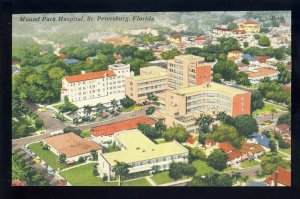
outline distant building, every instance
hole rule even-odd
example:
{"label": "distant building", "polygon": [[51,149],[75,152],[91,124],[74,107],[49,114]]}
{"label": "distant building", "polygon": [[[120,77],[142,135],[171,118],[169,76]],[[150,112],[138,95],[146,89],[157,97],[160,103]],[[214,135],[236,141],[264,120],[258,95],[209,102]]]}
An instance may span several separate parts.
{"label": "distant building", "polygon": [[162,68],[167,68],[167,60],[154,60],[156,61],[152,61],[148,62],[148,66],[158,66]]}
{"label": "distant building", "polygon": [[256,33],[260,32],[260,26],[257,22],[249,20],[248,20],[246,21],[242,22],[244,23],[239,24],[239,30],[243,30],[247,32],[248,33]]}
{"label": "distant building", "polygon": [[243,54],[241,51],[236,50],[228,52],[228,57],[241,57]]}
{"label": "distant building", "polygon": [[112,44],[114,46],[126,45],[130,45],[130,46],[134,45],[133,41],[129,38],[126,36],[124,37],[120,37],[112,38],[102,39],[103,42],[106,43]]}
{"label": "distant building", "polygon": [[113,99],[119,100],[125,97],[125,78],[130,76],[130,66],[123,64],[114,64],[108,66],[109,70],[97,72],[86,73],[82,70],[82,74],[64,77],[62,81],[61,98],[62,102],[67,95],[70,101],[79,107],[83,107],[85,105],[95,105],[100,102],[104,104],[109,102]]}
{"label": "distant building", "polygon": [[217,146],[225,153],[226,153],[227,157],[227,165],[234,165],[241,162],[242,160],[242,153],[238,150],[233,147],[228,141],[221,143]]}
{"label": "distant building", "polygon": [[276,80],[278,79],[279,71],[273,69],[267,68],[265,68],[261,67],[263,68],[259,68],[249,71],[245,71],[245,72],[248,76],[251,84],[253,85],[257,85],[261,82],[260,81],[267,77],[271,78],[271,80]]}
{"label": "distant building", "polygon": [[250,135],[247,141],[249,143],[253,143],[258,144],[266,148],[267,149],[269,149],[269,145],[270,139],[265,136],[265,135],[258,133],[252,133],[254,134]]}
{"label": "distant building", "polygon": [[181,36],[178,34],[174,34],[176,35],[169,35],[167,36],[167,40],[173,43],[180,43],[181,41]]}
{"label": "distant building", "polygon": [[13,179],[12,182],[12,186],[27,186],[27,183],[24,181],[22,181],[18,179]]}
{"label": "distant building", "polygon": [[278,167],[273,173],[272,175],[265,180],[265,184],[266,183],[270,186],[286,186],[290,187],[291,185],[291,172],[281,167]]}
{"label": "distant building", "polygon": [[172,162],[179,162],[188,163],[188,150],[176,141],[158,144],[153,143],[153,142],[138,130],[129,130],[131,131],[126,131],[115,134],[114,135],[116,143],[121,149],[121,151],[112,152],[108,153],[100,154],[98,159],[99,163],[97,167],[101,177],[106,176],[108,177],[108,180],[112,180],[116,178],[115,172],[112,171],[114,166],[116,165],[116,161],[123,162],[131,166],[129,169],[129,175],[147,172],[151,172],[153,170],[153,166],[158,166],[158,170],[162,171],[167,170]]}

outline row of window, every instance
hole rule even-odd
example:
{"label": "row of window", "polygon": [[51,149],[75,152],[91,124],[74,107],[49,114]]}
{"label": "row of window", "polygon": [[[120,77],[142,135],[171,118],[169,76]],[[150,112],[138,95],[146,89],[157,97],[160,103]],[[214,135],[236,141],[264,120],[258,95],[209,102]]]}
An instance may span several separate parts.
{"label": "row of window", "polygon": [[146,165],[149,164],[153,164],[165,161],[169,161],[182,158],[185,158],[186,156],[182,154],[178,154],[180,155],[176,155],[160,158],[158,158],[150,160],[137,162],[129,164],[129,165],[133,167],[138,166]]}
{"label": "row of window", "polygon": [[169,79],[169,82],[174,83],[178,85],[181,85],[181,81],[173,80],[174,79]]}
{"label": "row of window", "polygon": [[[73,98],[70,100],[73,102],[83,100],[95,98],[104,97],[103,95],[99,94],[97,95],[93,95],[85,96],[79,97],[81,96]],[[107,95],[109,94],[122,93],[124,92],[119,90],[118,91],[112,92],[107,93]]]}
{"label": "row of window", "polygon": [[[152,91],[147,93],[139,94],[138,97],[143,97],[148,95],[146,94],[154,93],[152,94],[157,94],[165,92],[164,88],[163,90],[161,90],[153,92]],[[130,95],[133,96],[133,94]]]}
{"label": "row of window", "polygon": [[188,108],[190,106],[192,106],[200,104],[210,103],[214,103],[222,105],[229,107],[231,107],[231,103],[216,99],[204,99],[200,100],[192,102],[187,103]]}
{"label": "row of window", "polygon": [[224,107],[211,105],[207,105],[209,106],[201,106],[194,108],[187,109],[187,111],[188,113],[196,111],[200,111],[211,110],[215,110],[224,111],[228,113],[232,112],[230,110],[230,109]]}
{"label": "row of window", "polygon": [[181,76],[175,75],[171,73],[169,73],[168,76],[178,79],[183,80],[183,77]]}
{"label": "row of window", "polygon": [[170,72],[176,73],[182,75],[183,73],[184,72],[173,69],[169,69]]}
{"label": "row of window", "polygon": [[170,67],[181,69],[184,68],[180,65],[178,65],[170,63],[169,66]]}
{"label": "row of window", "polygon": [[[148,82],[138,83],[139,88],[141,86],[143,86],[153,84],[158,84],[159,83],[166,82],[166,80],[164,79],[160,80],[150,81]],[[132,85],[131,82],[130,85]]]}
{"label": "row of window", "polygon": [[139,90],[137,91],[140,91],[151,90],[160,88],[165,87],[168,85],[166,84],[160,84],[162,85],[151,86],[137,89]]}
{"label": "row of window", "polygon": [[215,97],[223,99],[230,101],[231,98],[227,96],[221,94],[215,93],[203,93],[201,94],[200,94],[192,96],[187,97],[187,101],[203,97]]}

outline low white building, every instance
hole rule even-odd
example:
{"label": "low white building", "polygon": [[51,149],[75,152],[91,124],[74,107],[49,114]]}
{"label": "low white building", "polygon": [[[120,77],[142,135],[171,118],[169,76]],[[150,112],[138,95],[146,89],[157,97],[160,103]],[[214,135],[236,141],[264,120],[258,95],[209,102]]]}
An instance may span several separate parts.
{"label": "low white building", "polygon": [[114,64],[107,66],[109,70],[96,72],[86,73],[82,70],[82,74],[64,77],[62,81],[61,97],[61,101],[64,101],[64,97],[68,95],[69,101],[80,107],[87,105],[95,105],[101,102],[102,104],[109,103],[112,99],[119,100],[125,97],[125,77],[130,77],[130,65],[120,64]]}
{"label": "low white building", "polygon": [[119,151],[108,153],[100,154],[98,159],[99,163],[97,168],[101,177],[107,176],[108,180],[112,180],[116,178],[115,173],[112,171],[117,162],[124,162],[130,166],[129,171],[129,175],[131,174],[143,172],[151,172],[154,166],[158,166],[158,169],[162,171],[169,169],[169,165],[173,162],[179,162],[188,163],[188,150],[176,141],[158,144],[153,143],[151,140],[144,135],[138,130],[132,130],[128,131],[124,131],[116,134],[114,134],[117,146],[121,147],[121,151]]}
{"label": "low white building", "polygon": [[272,81],[273,80],[277,80],[278,78],[279,71],[270,68],[266,68],[262,67],[263,68],[257,68],[250,71],[244,71],[248,76],[251,84],[254,85],[258,85],[262,79],[263,80],[266,77],[270,77]]}

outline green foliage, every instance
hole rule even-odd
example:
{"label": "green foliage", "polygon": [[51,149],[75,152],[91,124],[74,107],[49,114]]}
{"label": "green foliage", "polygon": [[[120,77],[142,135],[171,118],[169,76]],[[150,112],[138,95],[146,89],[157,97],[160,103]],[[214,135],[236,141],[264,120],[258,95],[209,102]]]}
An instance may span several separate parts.
{"label": "green foliage", "polygon": [[245,64],[249,65],[249,60],[247,58],[243,58],[241,62]]}
{"label": "green foliage", "polygon": [[261,46],[266,47],[270,46],[270,41],[268,37],[266,36],[261,36],[258,40],[258,44]]}
{"label": "green foliage", "polygon": [[66,159],[66,155],[64,154],[60,154],[59,157],[59,162],[61,163],[65,163]]}
{"label": "green foliage", "polygon": [[252,92],[251,95],[251,112],[253,112],[258,109],[262,109],[264,106],[263,97],[259,91],[256,90]]}
{"label": "green foliage", "polygon": [[16,152],[13,152],[12,155],[12,179],[18,179],[27,183],[27,185],[32,186],[44,186],[48,185],[48,183],[44,177],[40,174],[35,171],[35,169],[27,165],[25,161],[20,158],[20,156],[18,156]]}
{"label": "green foliage", "polygon": [[117,146],[115,142],[112,143],[108,146],[107,151],[108,152],[120,151],[121,149]]}
{"label": "green foliage", "polygon": [[191,162],[196,160],[200,160],[205,161],[207,160],[206,155],[203,151],[197,148],[190,148],[189,151],[190,156],[190,160]]}
{"label": "green foliage", "polygon": [[174,59],[174,57],[181,54],[179,50],[175,49],[173,49],[171,50],[163,51],[161,55],[162,59],[168,60],[170,59]]}
{"label": "green foliage", "polygon": [[154,113],[155,109],[156,108],[152,106],[150,107],[146,110],[146,114],[148,115],[152,115]]}
{"label": "green foliage", "polygon": [[236,78],[235,79],[237,84],[245,86],[251,86],[251,84],[249,78],[247,74],[243,72],[239,72],[236,74]]}
{"label": "green foliage", "polygon": [[228,174],[220,174],[213,172],[206,174],[206,176],[205,177],[199,176],[194,177],[192,181],[187,185],[191,186],[213,186],[211,187],[220,186],[232,186],[233,182],[233,178]]}
{"label": "green foliage", "polygon": [[260,39],[261,35],[259,34],[254,34],[254,38],[257,40]]}
{"label": "green foliage", "polygon": [[289,112],[284,114],[280,116],[279,117],[277,122],[278,126],[280,124],[289,124],[290,126],[291,122],[291,113]]}
{"label": "green foliage", "polygon": [[244,48],[248,48],[249,47],[249,43],[247,42],[243,42],[243,46]]}
{"label": "green foliage", "polygon": [[213,73],[213,81],[216,82],[221,83],[222,75],[219,73]]}
{"label": "green foliage", "polygon": [[85,157],[81,156],[78,158],[78,163],[82,163],[86,161]]}
{"label": "green foliage", "polygon": [[115,52],[116,54],[120,54],[122,57],[123,58],[129,57],[133,57],[135,53],[138,49],[136,46],[124,45],[119,45],[121,46],[116,46],[115,48]]}
{"label": "green foliage", "polygon": [[236,76],[236,73],[238,69],[236,64],[231,60],[221,60],[214,65],[213,69],[213,73],[217,73],[222,75],[221,76],[224,80],[228,81],[229,80],[234,80]]}
{"label": "green foliage", "polygon": [[238,29],[239,28],[237,24],[232,22],[227,25],[227,29],[232,30]]}
{"label": "green foliage", "polygon": [[277,153],[277,145],[275,141],[274,140],[270,140],[269,145],[270,151],[273,152]]}
{"label": "green foliage", "polygon": [[37,129],[41,129],[44,125],[44,124],[43,120],[42,120],[38,118],[38,119],[35,120],[35,126]]}
{"label": "green foliage", "polygon": [[281,103],[289,104],[291,100],[291,97],[290,92],[284,90],[281,84],[278,83],[274,81],[264,81],[259,85],[258,89],[262,96],[268,100],[272,100],[276,102]]}
{"label": "green foliage", "polygon": [[209,115],[201,115],[200,118],[199,116],[195,122],[196,123],[194,124],[199,126],[199,131],[206,133],[208,133],[210,131],[209,127],[212,122],[213,122],[213,118]]}
{"label": "green foliage", "polygon": [[284,64],[280,62],[280,63],[277,64],[277,68],[280,73],[279,72],[278,78],[278,82],[282,84],[286,84],[291,82],[291,71],[290,73],[287,69],[287,66]]}
{"label": "green foliage", "polygon": [[219,149],[215,149],[208,157],[207,160],[209,165],[216,170],[222,171],[223,170],[227,167],[226,161],[227,163],[227,156],[223,151]]}
{"label": "green foliage", "polygon": [[165,124],[163,122],[159,121],[160,122],[155,123],[155,130],[161,133],[162,134],[167,128]]}
{"label": "green foliage", "polygon": [[217,126],[212,133],[208,134],[207,133],[207,138],[210,139],[214,140],[218,142],[223,142],[227,141],[233,146],[237,148],[240,148],[242,144],[244,137],[239,135],[238,131],[237,130],[234,126],[231,126],[226,124],[222,124],[218,126]]}
{"label": "green foliage", "polygon": [[170,178],[174,179],[175,181],[183,177],[183,175],[188,176],[194,176],[197,170],[194,166],[190,164],[178,163],[173,162],[170,164],[169,173]]}
{"label": "green foliage", "polygon": [[248,115],[240,115],[235,118],[235,126],[239,134],[242,136],[248,137],[249,136],[255,132],[258,132],[258,126],[257,122],[252,116]]}
{"label": "green foliage", "polygon": [[170,141],[175,140],[179,142],[179,143],[186,142],[187,138],[188,138],[188,134],[186,133],[186,129],[184,127],[180,126],[173,126],[175,127],[171,127],[166,130],[163,134],[163,136],[166,141]]}
{"label": "green foliage", "polygon": [[267,56],[274,57],[279,60],[283,59],[285,56],[284,54],[289,52],[290,50],[290,48],[283,48],[285,47],[277,48],[263,48],[255,47],[251,47],[244,50],[245,55],[246,54],[250,54],[252,56]]}
{"label": "green foliage", "polygon": [[126,97],[120,100],[121,105],[125,108],[128,108],[133,106],[137,103],[135,101],[130,98],[126,95]]}
{"label": "green foliage", "polygon": [[280,157],[274,156],[272,157],[262,161],[261,163],[262,173],[265,175],[271,175],[278,167],[278,166],[282,167],[286,169],[288,169],[290,168],[290,164],[289,161],[283,159]]}
{"label": "green foliage", "polygon": [[278,144],[279,148],[285,149],[290,148],[290,144],[286,143],[282,137],[280,136],[278,140]]}
{"label": "green foliage", "polygon": [[154,139],[160,138],[162,136],[162,132],[156,130],[156,128],[151,126],[152,125],[146,124],[138,123],[138,128],[142,133],[148,137],[153,140]]}

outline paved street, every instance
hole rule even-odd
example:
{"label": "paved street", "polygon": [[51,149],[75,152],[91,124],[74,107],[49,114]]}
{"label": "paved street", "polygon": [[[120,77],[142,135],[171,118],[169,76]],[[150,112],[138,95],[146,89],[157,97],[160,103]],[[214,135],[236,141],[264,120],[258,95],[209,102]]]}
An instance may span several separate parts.
{"label": "paved street", "polygon": [[244,169],[243,170],[239,170],[239,173],[240,171],[242,177],[248,176],[250,178],[256,177],[256,173],[257,171],[261,171],[262,169],[259,164],[258,166],[256,166]]}

